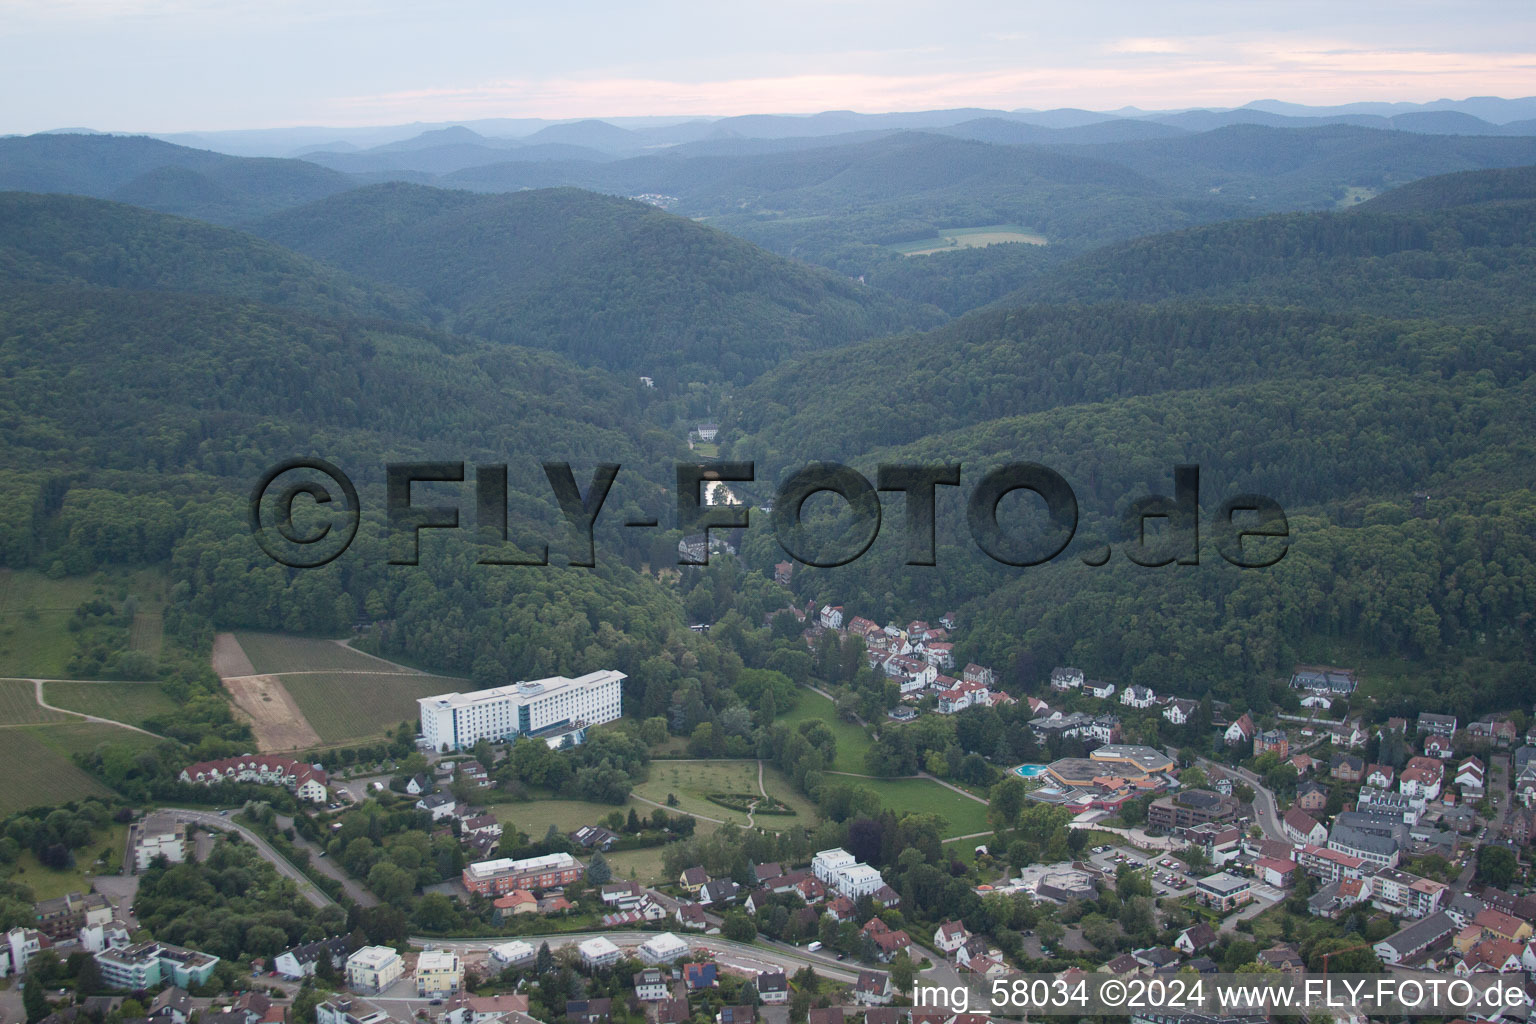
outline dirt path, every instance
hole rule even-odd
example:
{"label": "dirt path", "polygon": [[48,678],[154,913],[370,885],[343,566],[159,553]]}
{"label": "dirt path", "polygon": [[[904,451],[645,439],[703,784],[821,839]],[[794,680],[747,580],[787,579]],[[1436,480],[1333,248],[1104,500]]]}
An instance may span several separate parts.
{"label": "dirt path", "polygon": [[[44,696],[44,683],[50,681],[39,678],[28,679],[34,685],[35,699],[38,705],[42,708],[94,723],[122,728],[159,739],[166,738],[135,725],[55,706],[48,703]],[[95,683],[99,681],[87,681]]]}
{"label": "dirt path", "polygon": [[237,677],[227,677],[222,680],[237,708],[250,723],[260,752],[288,751],[319,746],[320,739],[278,677],[271,675],[248,675]]}
{"label": "dirt path", "polygon": [[408,674],[421,675],[430,674],[417,669],[388,660],[357,648],[347,639],[339,639],[330,641],[352,653],[377,661],[390,669],[392,674]]}

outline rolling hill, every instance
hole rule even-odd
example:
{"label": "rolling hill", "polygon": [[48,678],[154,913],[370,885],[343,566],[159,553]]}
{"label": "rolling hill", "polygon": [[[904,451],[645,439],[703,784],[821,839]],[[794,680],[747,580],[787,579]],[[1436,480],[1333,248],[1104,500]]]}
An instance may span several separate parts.
{"label": "rolling hill", "polygon": [[0,139],[0,189],[50,193],[67,193],[118,200],[170,213],[230,225],[351,188],[354,183],[343,174],[301,160],[237,157],[183,147],[145,137],[98,135],[45,134]]}
{"label": "rolling hill", "polygon": [[443,313],[445,325],[456,331],[560,352],[578,363],[661,378],[748,380],[791,353],[835,346],[915,326],[931,326],[943,316],[828,273],[768,254],[740,240],[645,204],[569,189],[486,196],[405,185],[385,185],[362,189],[267,218],[255,227],[265,237],[381,284],[415,289]]}

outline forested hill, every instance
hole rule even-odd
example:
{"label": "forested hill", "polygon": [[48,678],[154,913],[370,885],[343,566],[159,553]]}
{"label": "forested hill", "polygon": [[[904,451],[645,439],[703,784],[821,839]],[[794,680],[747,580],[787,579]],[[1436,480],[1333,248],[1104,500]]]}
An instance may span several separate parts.
{"label": "forested hill", "polygon": [[[918,338],[884,340],[792,360],[734,395],[723,433],[731,455],[759,459],[759,477],[774,480],[812,459],[849,462],[873,478],[878,463],[961,463],[961,488],[940,488],[938,568],[907,567],[896,496],[888,500],[886,526],[869,554],[840,569],[796,571],[797,597],[842,605],[876,620],[960,609],[968,655],[1029,683],[1055,664],[1075,664],[1105,679],[1240,700],[1297,662],[1372,663],[1399,681],[1395,699],[1481,709],[1519,700],[1536,647],[1536,528],[1535,451],[1536,335],[1531,326],[1531,204],[1513,187],[1486,188],[1449,178],[1456,194],[1498,198],[1450,207],[1423,187],[1425,212],[1283,216],[1181,232],[1092,253],[1045,278],[1035,294],[1079,301],[979,311]],[[1067,477],[1080,503],[1079,533],[1072,547],[1046,567],[1011,569],[981,555],[966,530],[964,498],[989,467],[1015,460],[1041,461]],[[1200,566],[1147,569],[1128,563],[1121,514],[1138,496],[1170,492],[1178,463],[1200,464],[1204,546]],[[1209,531],[1222,498],[1254,491],[1277,499],[1290,515],[1291,551],[1273,570],[1238,570],[1217,558]],[[770,535],[748,541],[749,563],[767,572],[782,553]],[[1104,569],[1082,564],[1107,542],[1116,553]]]}
{"label": "forested hill", "polygon": [[[1252,221],[1233,221],[1112,245],[1088,254],[1034,280],[997,303],[1005,307],[1031,302],[1160,301],[1191,298],[1263,303],[1387,315],[1478,316],[1530,307],[1536,300],[1536,195],[1530,173],[1491,171],[1419,183],[1410,194],[1396,200],[1392,194],[1347,212],[1276,215]],[[1500,202],[1452,203],[1452,197],[1498,194]]]}
{"label": "forested hill", "polygon": [[1407,184],[1375,198],[1356,209],[1382,213],[1423,213],[1457,206],[1510,201],[1526,201],[1536,199],[1536,166],[1516,167],[1442,175]]}
{"label": "forested hill", "polygon": [[58,134],[0,138],[0,189],[50,193],[67,193],[118,200],[160,211],[230,225],[351,188],[355,183],[344,174],[302,160],[237,157],[179,146],[143,137]]}
{"label": "forested hill", "polygon": [[0,282],[85,286],[221,295],[327,315],[359,315],[425,322],[422,309],[390,291],[249,234],[118,203],[75,196],[13,192],[0,194],[0,221],[8,228],[0,240]]}
{"label": "forested hill", "polygon": [[908,303],[828,272],[774,256],[736,238],[642,203],[567,188],[488,196],[393,183],[365,188],[271,216],[254,227],[263,236],[377,282],[420,291],[454,331],[560,352],[578,363],[669,380],[748,381],[787,356],[940,322],[943,313]]}

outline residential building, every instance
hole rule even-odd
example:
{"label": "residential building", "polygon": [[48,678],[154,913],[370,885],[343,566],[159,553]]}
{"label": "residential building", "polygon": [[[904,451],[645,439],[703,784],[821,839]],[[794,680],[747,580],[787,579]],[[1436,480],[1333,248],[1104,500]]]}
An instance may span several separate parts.
{"label": "residential building", "polygon": [[1250,902],[1253,898],[1252,888],[1253,880],[1222,871],[1198,880],[1196,884],[1196,901],[1220,912],[1229,911]]}
{"label": "residential building", "polygon": [[346,979],[349,987],[363,992],[378,992],[387,988],[402,977],[404,972],[404,961],[394,949],[384,946],[366,946],[357,950],[348,957],[346,964]]}
{"label": "residential building", "polygon": [[962,922],[945,920],[934,933],[933,943],[939,951],[947,955],[951,955],[970,938],[970,934]]}
{"label": "residential building", "polygon": [[1224,741],[1229,746],[1238,746],[1249,743],[1253,740],[1255,733],[1255,728],[1250,716],[1245,712],[1236,720],[1229,725],[1224,733]]}
{"label": "residential building", "polygon": [[1457,728],[1457,716],[1423,712],[1418,716],[1417,725],[1417,732],[1441,736],[1447,738],[1453,738]]}
{"label": "residential building", "polygon": [[1199,707],[1199,702],[1183,698],[1173,698],[1162,711],[1162,717],[1174,725],[1185,725],[1193,718]]}
{"label": "residential building", "polygon": [[1147,807],[1147,825],[1166,830],[1193,827],[1204,823],[1225,821],[1235,816],[1239,806],[1234,798],[1203,789],[1190,789],[1156,799]]}
{"label": "residential building", "polygon": [[435,750],[467,749],[483,738],[497,741],[522,736],[542,737],[553,746],[580,743],[587,727],[621,718],[622,686],[626,674],[612,670],[599,670],[573,679],[559,676],[465,693],[451,692],[418,700],[423,742]]}
{"label": "residential building", "polygon": [[761,972],[755,980],[755,984],[760,1002],[765,1004],[774,1005],[786,1003],[789,998],[789,987],[787,977],[783,971]]}
{"label": "residential building", "polygon": [[219,961],[219,957],[172,945],[150,941],[125,947],[105,948],[94,954],[104,982],[108,987],[122,989],[153,989],[168,981],[183,989],[206,983]]}
{"label": "residential building", "polygon": [[489,962],[496,967],[519,966],[533,963],[537,956],[537,950],[533,944],[526,941],[519,940],[495,945],[488,950]]}
{"label": "residential building", "polygon": [[568,853],[561,852],[537,857],[515,860],[506,858],[472,863],[465,867],[461,876],[463,885],[469,892],[487,896],[504,894],[515,889],[539,890],[572,884],[583,876],[585,868]]}
{"label": "residential building", "polygon": [[856,1003],[863,1006],[886,1005],[893,1000],[895,993],[889,974],[870,970],[860,970],[853,991],[853,998]]}
{"label": "residential building", "polygon": [[1458,929],[1451,918],[1443,912],[1436,912],[1405,927],[1386,939],[1374,943],[1374,952],[1385,964],[1410,963],[1433,948],[1448,944]]}
{"label": "residential building", "polygon": [[688,955],[688,942],[669,932],[653,936],[637,948],[637,955],[642,962],[649,964],[669,963]]}
{"label": "residential building", "polygon": [[622,954],[620,948],[605,937],[598,936],[581,942],[577,947],[583,965],[589,968],[599,968],[611,966],[618,962]]}
{"label": "residential building", "polygon": [[1121,703],[1134,708],[1143,709],[1151,707],[1156,701],[1156,694],[1150,688],[1139,685],[1130,685],[1121,693]]}
{"label": "residential building", "polygon": [[305,977],[313,976],[322,957],[326,958],[333,967],[340,968],[345,964],[350,952],[350,938],[343,935],[293,947],[278,954],[273,961],[273,969],[281,976],[290,980],[300,980]]}
{"label": "residential building", "polygon": [[328,775],[317,766],[278,756],[247,754],[237,757],[196,763],[187,767],[180,773],[179,780],[184,783],[215,785],[230,781],[283,786],[303,801],[324,803],[328,798]]}
{"label": "residential building", "polygon": [[668,997],[670,989],[668,976],[657,967],[649,967],[634,974],[632,980],[636,998],[643,1002],[659,1001]]}
{"label": "residential building", "polygon": [[1324,844],[1328,837],[1328,830],[1303,810],[1293,805],[1286,813],[1282,821],[1282,828],[1285,834],[1292,842],[1300,844]]}
{"label": "residential building", "polygon": [[414,977],[417,995],[421,998],[442,998],[458,993],[462,987],[464,976],[464,966],[457,954],[446,950],[427,950],[419,954]]}
{"label": "residential building", "polygon": [[133,856],[135,870],[143,872],[158,858],[163,857],[169,863],[184,863],[186,851],[187,828],[185,824],[169,822],[160,824],[157,816],[150,816],[143,821],[137,830]]}
{"label": "residential building", "polygon": [[1351,754],[1343,753],[1335,753],[1330,760],[1330,776],[1340,781],[1356,783],[1362,781],[1365,768],[1365,763],[1362,758]]}
{"label": "residential building", "polygon": [[1353,693],[1358,684],[1355,671],[1331,666],[1295,666],[1290,683],[1292,688],[1340,696],[1347,696]]}
{"label": "residential building", "polygon": [[1329,789],[1313,779],[1303,780],[1298,784],[1296,797],[1292,804],[1307,814],[1314,816],[1323,812],[1328,804]]}
{"label": "residential building", "polygon": [[1084,673],[1078,669],[1070,667],[1057,667],[1051,672],[1050,684],[1053,689],[1060,691],[1066,691],[1083,687],[1085,680]]}
{"label": "residential building", "polygon": [[1272,753],[1282,759],[1289,758],[1289,742],[1286,733],[1279,729],[1270,729],[1258,733],[1254,740],[1254,755]]}

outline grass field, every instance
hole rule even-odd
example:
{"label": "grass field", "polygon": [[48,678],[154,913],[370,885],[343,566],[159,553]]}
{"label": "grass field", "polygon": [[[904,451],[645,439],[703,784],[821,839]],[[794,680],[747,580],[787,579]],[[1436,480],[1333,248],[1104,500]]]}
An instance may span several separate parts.
{"label": "grass field", "polygon": [[16,725],[67,721],[70,716],[42,708],[36,702],[34,684],[28,680],[4,679],[0,681],[0,725]]}
{"label": "grass field", "polygon": [[[748,814],[718,805],[707,799],[707,793],[758,793],[756,761],[721,760],[717,761],[672,761],[654,762],[650,765],[648,779],[633,789],[636,794],[664,804],[668,794],[675,794],[678,801],[676,809],[745,826],[748,822]],[[775,823],[785,828],[799,816],[768,816],[759,823],[771,828]]]}
{"label": "grass field", "polygon": [[566,834],[581,826],[596,824],[617,809],[626,816],[632,807],[643,817],[648,817],[654,808],[631,800],[622,805],[616,805],[570,800],[548,799],[496,804],[487,809],[506,828],[514,828],[525,833],[534,841],[542,840],[551,823]]}
{"label": "grass field", "polygon": [[[440,676],[343,672],[319,674],[289,674],[281,676],[281,681],[313,729],[325,743],[338,743],[377,736],[403,722],[412,722],[420,715],[417,701],[420,697],[463,689],[468,684],[466,680]],[[240,644],[250,653],[243,636]],[[370,667],[379,668],[379,662],[370,662]],[[344,654],[353,653],[334,648]]]}
{"label": "grass field", "polygon": [[54,681],[45,684],[44,695],[48,702],[58,707],[140,726],[146,719],[175,715],[178,705],[165,694],[157,683],[103,683]]}
{"label": "grass field", "polygon": [[257,674],[279,674],[304,671],[354,670],[378,672],[390,670],[386,664],[366,654],[346,648],[329,640],[280,634],[249,632],[237,632],[236,637]]}
{"label": "grass field", "polygon": [[664,847],[653,847],[639,850],[618,851],[605,855],[615,880],[634,880],[642,884],[656,884],[671,880],[662,878]]}
{"label": "grass field", "polygon": [[[38,572],[0,570],[0,675],[51,678],[67,677],[69,660],[75,650],[75,638],[66,627],[75,607],[97,595],[115,601],[123,589],[139,599],[140,613],[135,619],[136,649],[158,651],[160,641],[158,624],[164,599],[165,581],[163,573],[153,570],[96,574],[53,580]],[[138,618],[147,620],[140,628]]]}
{"label": "grass field", "polygon": [[940,229],[935,237],[896,244],[889,247],[908,256],[918,256],[969,248],[978,248],[996,244],[1020,242],[1037,245],[1047,245],[1047,239],[1042,235],[1017,225],[1001,224],[978,227]]}
{"label": "grass field", "polygon": [[[111,791],[78,767],[69,758],[69,751],[54,745],[61,739],[46,733],[69,726],[30,726],[24,729],[7,729],[0,737],[0,767],[10,782],[0,790],[0,814],[58,804],[90,797],[106,797]],[[138,735],[108,726],[93,726],[99,729],[108,729],[121,735]]]}
{"label": "grass field", "polygon": [[17,859],[14,872],[8,880],[29,886],[38,900],[60,896],[70,892],[89,892],[93,875],[114,872],[120,868],[126,842],[127,825],[114,825],[94,832],[90,843],[75,852],[76,864],[67,870],[55,870],[42,866],[29,851],[23,851]]}
{"label": "grass field", "polygon": [[879,795],[883,804],[897,813],[928,813],[937,814],[947,819],[948,827],[942,835],[946,838],[989,830],[986,805],[959,795],[928,779],[885,779],[851,778],[846,780],[870,788]]}
{"label": "grass field", "polygon": [[832,701],[809,689],[802,689],[797,704],[779,716],[778,721],[795,724],[812,718],[824,722],[833,733],[837,744],[833,770],[861,773],[866,771],[865,756],[872,745],[870,737],[861,727],[838,718]]}

